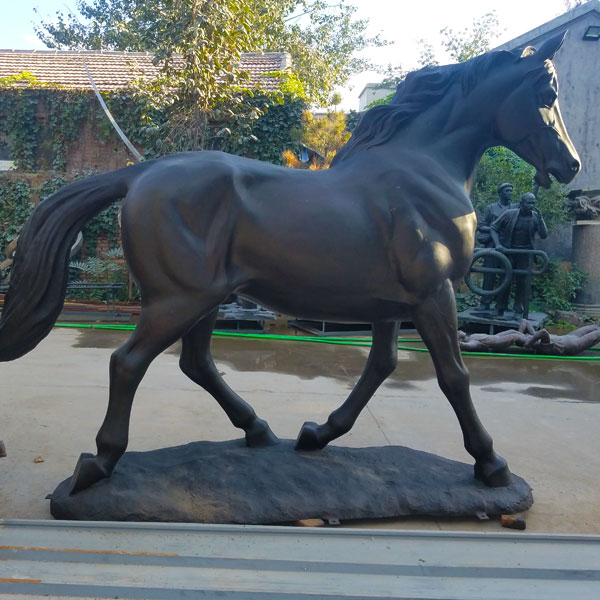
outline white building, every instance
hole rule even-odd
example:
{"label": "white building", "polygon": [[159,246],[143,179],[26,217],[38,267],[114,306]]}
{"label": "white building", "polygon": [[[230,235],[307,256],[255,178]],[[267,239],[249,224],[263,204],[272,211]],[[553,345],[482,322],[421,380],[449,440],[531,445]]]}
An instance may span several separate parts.
{"label": "white building", "polygon": [[359,95],[359,112],[364,111],[367,106],[374,101],[383,98],[396,91],[395,88],[381,88],[379,83],[367,83]]}

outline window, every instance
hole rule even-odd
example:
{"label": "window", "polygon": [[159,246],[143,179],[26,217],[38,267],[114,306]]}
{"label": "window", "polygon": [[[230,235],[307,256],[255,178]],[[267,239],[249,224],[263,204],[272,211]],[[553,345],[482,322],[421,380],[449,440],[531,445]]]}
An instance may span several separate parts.
{"label": "window", "polygon": [[8,170],[14,167],[14,161],[12,160],[10,148],[9,143],[4,139],[0,138],[0,172]]}
{"label": "window", "polygon": [[582,39],[586,41],[598,41],[600,38],[600,25],[590,25],[586,30]]}

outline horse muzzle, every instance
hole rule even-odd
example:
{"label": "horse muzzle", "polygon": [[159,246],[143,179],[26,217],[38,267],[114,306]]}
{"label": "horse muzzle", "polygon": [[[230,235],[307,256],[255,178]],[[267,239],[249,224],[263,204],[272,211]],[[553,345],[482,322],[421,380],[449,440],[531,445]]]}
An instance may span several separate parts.
{"label": "horse muzzle", "polygon": [[534,164],[536,168],[535,182],[545,188],[549,188],[551,183],[550,174],[560,183],[564,184],[568,183],[574,179],[581,169],[581,161],[577,152],[570,139],[560,134],[552,128],[549,127],[544,129],[539,141],[539,148],[545,150],[540,152],[541,166]]}
{"label": "horse muzzle", "polygon": [[552,161],[548,163],[547,168],[548,173],[555,177],[559,182],[564,184],[568,183],[574,179],[581,169],[581,163],[578,157],[576,158],[573,156],[566,161],[560,164],[553,164]]}

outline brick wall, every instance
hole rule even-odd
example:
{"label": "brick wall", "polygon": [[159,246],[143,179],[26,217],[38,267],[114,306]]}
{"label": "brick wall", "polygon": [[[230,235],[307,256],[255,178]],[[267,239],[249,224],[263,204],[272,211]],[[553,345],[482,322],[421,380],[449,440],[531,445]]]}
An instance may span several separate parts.
{"label": "brick wall", "polygon": [[79,172],[84,172],[92,170],[102,172],[117,169],[125,166],[131,162],[136,162],[136,160],[127,149],[116,133],[112,132],[105,140],[87,119],[82,126],[81,133],[77,141],[70,145],[66,153],[66,168],[68,173]]}
{"label": "brick wall", "polygon": [[11,179],[18,180],[24,180],[28,181],[31,189],[31,200],[34,205],[38,205],[40,198],[39,189],[42,184],[56,175],[56,173],[49,171],[40,171],[33,173],[18,171],[11,171],[3,171],[1,174],[3,180],[7,180]]}
{"label": "brick wall", "polygon": [[[67,147],[65,153],[65,172],[57,172],[49,169],[54,159],[51,140],[43,140],[40,145],[37,163],[40,170],[29,172],[19,170],[2,172],[3,179],[18,179],[28,181],[31,189],[31,200],[34,205],[40,202],[40,187],[47,181],[57,176],[71,180],[78,174],[86,174],[90,172],[104,172],[124,167],[128,164],[136,161],[114,130],[107,137],[104,132],[100,131],[94,119],[87,119],[83,122],[78,138]],[[111,249],[109,241],[106,236],[101,233],[97,241],[96,256],[103,256]],[[39,103],[37,110],[37,118],[42,125],[46,123],[48,116],[44,103]],[[90,102],[98,102],[94,96],[90,94]],[[84,246],[82,253],[85,257],[87,253]],[[142,154],[143,149],[138,148]]]}

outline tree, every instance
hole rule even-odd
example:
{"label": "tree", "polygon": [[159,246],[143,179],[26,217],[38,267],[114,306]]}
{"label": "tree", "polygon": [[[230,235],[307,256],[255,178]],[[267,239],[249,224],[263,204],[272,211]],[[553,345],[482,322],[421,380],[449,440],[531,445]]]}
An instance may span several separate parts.
{"label": "tree", "polygon": [[[295,72],[309,101],[325,105],[334,88],[345,83],[349,76],[368,67],[370,62],[355,55],[370,45],[384,44],[379,38],[366,36],[367,21],[354,19],[355,7],[344,0],[329,4],[322,0],[175,0],[76,0],[77,12],[57,12],[54,19],[40,21],[36,28],[37,35],[48,47],[63,49],[104,49],[157,52],[158,59],[163,60],[165,44],[177,52],[186,51],[186,47],[178,46],[177,41],[190,28],[197,30],[196,41],[211,44],[213,34],[232,39],[222,49],[229,48],[233,55],[227,61],[231,66],[242,51],[285,51],[291,54]],[[218,68],[226,54],[221,53],[204,65],[204,69]]]}
{"label": "tree", "polygon": [[401,65],[396,65],[396,66],[389,64],[383,72],[383,78],[379,84],[376,87],[380,89],[396,88],[400,82],[404,80],[409,71],[403,69]]}
{"label": "tree", "polygon": [[[243,101],[254,93],[246,87],[250,75],[239,68],[241,53],[254,47],[256,40],[253,20],[248,14],[254,0],[176,0],[162,6],[159,19],[154,19],[155,50],[156,60],[162,63],[160,79],[139,88],[152,98],[155,107],[171,106],[175,108],[171,113],[167,129],[167,151],[201,149],[207,147],[207,139],[211,133],[216,137],[231,136],[234,129],[239,144],[252,135],[252,127],[260,112],[259,106]],[[208,130],[211,123],[216,124],[215,131]]]}
{"label": "tree", "polygon": [[587,2],[587,0],[563,0],[563,4],[564,4],[566,10],[569,11]]}
{"label": "tree", "polygon": [[[72,12],[66,17],[60,12],[56,23],[41,23],[37,34],[49,45],[55,47],[88,48],[111,48],[123,50],[151,50],[160,69],[160,77],[150,82],[137,82],[137,95],[145,101],[141,119],[154,134],[160,153],[216,147],[229,150],[246,146],[251,139],[256,120],[269,103],[268,93],[261,101],[252,101],[255,92],[248,87],[249,73],[239,68],[242,52],[255,50],[265,38],[264,30],[268,22],[267,12],[256,12],[257,0],[174,0],[167,2],[156,0],[94,0],[90,2],[78,0],[78,8],[85,20],[83,24]],[[264,0],[267,9],[276,0]]]}
{"label": "tree", "polygon": [[416,41],[419,47],[419,58],[418,63],[420,67],[440,65],[436,57],[434,48],[432,43],[422,38]]}
{"label": "tree", "polygon": [[346,118],[344,113],[329,111],[325,117],[319,118],[315,118],[309,111],[305,111],[302,118],[303,126],[301,130],[296,132],[296,136],[297,140],[307,147],[316,151],[324,157],[325,161],[325,167],[329,165],[337,152],[348,140],[351,134],[346,130]]}
{"label": "tree", "polygon": [[[440,32],[442,39],[442,46],[451,58],[456,62],[463,62],[490,50],[490,41],[497,37],[499,22],[495,11],[491,11],[474,20],[471,26],[457,32],[448,27],[443,28]],[[428,50],[426,44],[424,49]],[[427,57],[427,51],[424,56]]]}
{"label": "tree", "polygon": [[342,97],[340,93],[338,92],[334,92],[331,96],[329,102],[330,106],[334,106],[334,111],[337,111],[337,107],[342,101]]}
{"label": "tree", "polygon": [[[513,198],[518,201],[521,195],[532,190],[534,183],[535,168],[530,165],[508,149],[504,147],[494,147],[485,152],[480,162],[471,196],[474,207],[480,214],[487,204],[497,201],[497,187],[500,183],[507,182],[513,184],[514,188]],[[537,208],[542,212],[550,231],[568,220],[564,205],[566,196],[566,186],[553,181],[550,189],[539,189]]]}
{"label": "tree", "polygon": [[[449,26],[440,30],[441,46],[455,62],[463,62],[489,50],[491,41],[497,35],[498,21],[495,12],[491,11],[478,18],[474,19],[471,25],[459,32],[454,32]],[[431,42],[421,37],[417,42],[419,49],[419,57],[418,62],[419,68],[430,66],[438,66],[440,62],[436,54],[436,50]],[[388,65],[384,72],[384,77],[377,87],[384,88],[394,88],[405,79],[409,71],[403,69],[401,65]],[[372,102],[367,108],[381,104],[390,103],[393,93],[385,98]]]}

